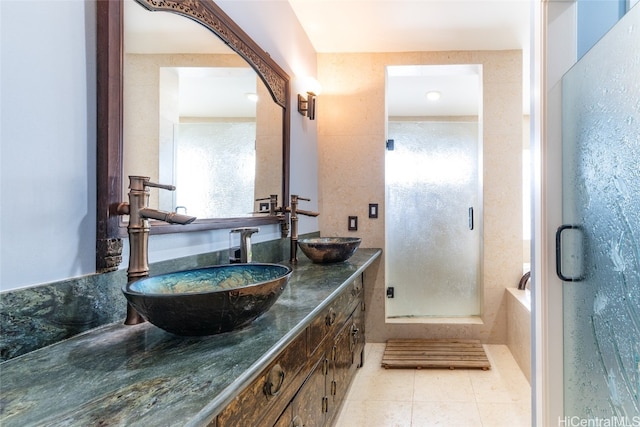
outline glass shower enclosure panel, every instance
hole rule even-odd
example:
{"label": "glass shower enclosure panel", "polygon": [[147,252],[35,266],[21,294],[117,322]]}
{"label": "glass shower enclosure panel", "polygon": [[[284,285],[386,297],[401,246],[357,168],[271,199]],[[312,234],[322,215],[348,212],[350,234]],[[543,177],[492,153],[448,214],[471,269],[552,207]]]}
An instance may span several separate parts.
{"label": "glass shower enclosure panel", "polygon": [[[386,235],[387,317],[465,317],[480,315],[479,267],[480,251],[480,216],[478,167],[479,149],[479,126],[477,122],[394,121],[388,120],[388,137],[393,140],[393,149],[386,152]],[[393,297],[389,293],[389,288],[393,288]]]}
{"label": "glass shower enclosure panel", "polygon": [[557,254],[557,273],[563,279],[564,377],[565,419],[586,423],[600,420],[601,424],[587,425],[640,425],[640,54],[640,9],[636,6],[577,63],[563,78],[563,225],[556,234]]}

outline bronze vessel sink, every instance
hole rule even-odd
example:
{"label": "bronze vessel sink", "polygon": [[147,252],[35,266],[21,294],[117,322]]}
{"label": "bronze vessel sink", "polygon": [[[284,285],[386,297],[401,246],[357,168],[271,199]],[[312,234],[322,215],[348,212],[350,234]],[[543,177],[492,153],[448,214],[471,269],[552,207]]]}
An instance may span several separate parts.
{"label": "bronze vessel sink", "polygon": [[270,308],[283,292],[290,278],[292,271],[289,267],[276,264],[249,263],[241,264],[220,265],[165,274],[141,279],[123,286],[122,291],[129,302],[143,317],[156,326],[174,334],[188,336],[211,335],[231,331],[247,325]]}
{"label": "bronze vessel sink", "polygon": [[308,238],[299,240],[298,245],[304,254],[315,263],[332,263],[345,261],[353,255],[361,243],[361,239],[353,237],[321,237],[317,238]]}

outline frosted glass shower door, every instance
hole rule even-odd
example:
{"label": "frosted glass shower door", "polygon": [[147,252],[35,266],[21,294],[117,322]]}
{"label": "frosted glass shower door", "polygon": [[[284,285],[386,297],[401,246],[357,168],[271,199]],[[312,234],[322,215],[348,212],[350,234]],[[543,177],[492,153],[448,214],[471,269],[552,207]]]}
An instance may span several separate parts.
{"label": "frosted glass shower door", "polygon": [[478,122],[420,122],[388,121],[388,137],[394,140],[393,150],[388,150],[386,156],[386,275],[387,287],[393,287],[393,298],[387,298],[387,317],[435,316],[440,317],[472,316],[480,314],[479,275],[481,209],[479,203],[478,156],[479,151]]}
{"label": "frosted glass shower door", "polygon": [[565,419],[573,425],[640,425],[640,118],[640,8],[636,6],[563,77],[563,229],[559,230],[556,240],[562,250],[558,255],[558,275],[563,277],[564,349],[564,389]]}

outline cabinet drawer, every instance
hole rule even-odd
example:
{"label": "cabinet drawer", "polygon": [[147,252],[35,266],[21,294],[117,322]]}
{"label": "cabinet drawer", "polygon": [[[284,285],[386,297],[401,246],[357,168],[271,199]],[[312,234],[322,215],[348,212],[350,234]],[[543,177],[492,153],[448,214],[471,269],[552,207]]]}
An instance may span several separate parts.
{"label": "cabinet drawer", "polygon": [[[236,426],[246,426],[273,425],[280,414],[285,408],[304,380],[304,375],[300,371],[306,363],[306,343],[305,334],[301,333],[263,372],[226,407],[220,413],[217,418],[217,427]],[[275,414],[273,420],[262,419],[266,415],[271,419],[271,414]]]}
{"label": "cabinet drawer", "polygon": [[348,306],[346,312],[351,314],[355,308],[360,304],[364,297],[363,280],[363,276],[359,275],[348,287],[349,291],[349,299]]}
{"label": "cabinet drawer", "polygon": [[360,305],[363,299],[363,279],[361,274],[353,280],[322,314],[315,319],[308,328],[308,354],[310,355],[314,353],[322,343],[326,336],[333,336],[338,332],[352,312]]}
{"label": "cabinet drawer", "polygon": [[322,343],[326,336],[333,336],[340,330],[344,323],[353,311],[360,305],[363,298],[363,283],[362,274],[355,278],[328,307],[323,313],[314,319],[308,328],[308,355],[312,355]]}
{"label": "cabinet drawer", "polygon": [[308,328],[308,356],[312,355],[321,345],[324,340],[327,336],[334,336],[347,319],[349,313],[348,309],[351,298],[352,288],[348,287],[324,310],[322,314],[316,317],[312,322]]}

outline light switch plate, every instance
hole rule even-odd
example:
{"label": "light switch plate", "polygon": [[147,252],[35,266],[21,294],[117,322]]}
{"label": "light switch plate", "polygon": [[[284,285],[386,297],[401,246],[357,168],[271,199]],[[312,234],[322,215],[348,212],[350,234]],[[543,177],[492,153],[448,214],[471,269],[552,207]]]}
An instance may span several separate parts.
{"label": "light switch plate", "polygon": [[348,219],[348,230],[351,231],[357,231],[358,227],[358,217],[356,216],[349,216]]}
{"label": "light switch plate", "polygon": [[378,204],[376,203],[373,203],[369,204],[369,218],[378,218]]}

